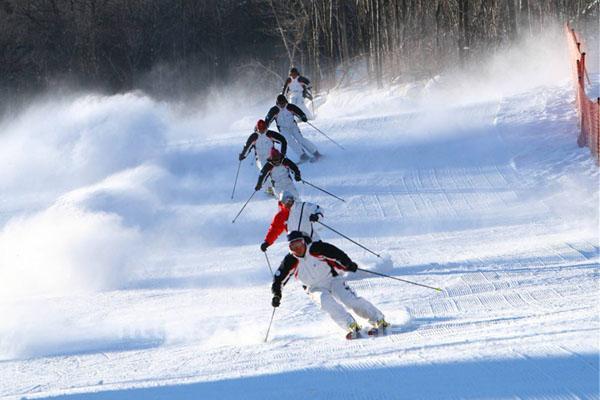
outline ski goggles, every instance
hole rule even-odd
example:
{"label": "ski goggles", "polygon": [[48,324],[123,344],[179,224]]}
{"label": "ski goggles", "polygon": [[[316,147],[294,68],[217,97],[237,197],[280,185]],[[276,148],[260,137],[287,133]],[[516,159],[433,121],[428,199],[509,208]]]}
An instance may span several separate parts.
{"label": "ski goggles", "polygon": [[288,246],[290,250],[293,254],[297,256],[303,256],[306,249],[306,244],[303,238],[298,238],[298,239],[291,241]]}

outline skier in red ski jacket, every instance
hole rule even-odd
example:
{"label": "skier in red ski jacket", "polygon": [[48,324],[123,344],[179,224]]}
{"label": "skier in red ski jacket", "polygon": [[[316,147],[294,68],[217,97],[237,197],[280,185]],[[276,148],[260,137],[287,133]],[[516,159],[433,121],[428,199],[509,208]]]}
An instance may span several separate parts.
{"label": "skier in red ski jacket", "polygon": [[346,283],[338,271],[345,271],[356,272],[358,267],[344,252],[332,244],[321,241],[313,243],[299,231],[291,231],[288,236],[290,253],[285,256],[274,276],[271,289],[273,297],[272,302],[272,307],[279,307],[282,296],[282,288],[293,275],[300,281],[312,300],[323,310],[341,327],[347,330],[346,339],[353,339],[360,336],[360,327],[353,316],[346,307],[362,318],[367,319],[373,328],[369,332],[374,333],[389,326],[382,312],[368,301],[356,294]]}
{"label": "skier in red ski jacket", "polygon": [[270,226],[263,242],[260,247],[263,252],[276,241],[279,236],[285,231],[300,231],[314,242],[321,240],[318,234],[314,228],[313,223],[318,221],[320,217],[323,217],[323,211],[318,205],[307,202],[296,201],[294,195],[289,191],[284,191],[281,195],[278,203],[279,209],[273,218]]}

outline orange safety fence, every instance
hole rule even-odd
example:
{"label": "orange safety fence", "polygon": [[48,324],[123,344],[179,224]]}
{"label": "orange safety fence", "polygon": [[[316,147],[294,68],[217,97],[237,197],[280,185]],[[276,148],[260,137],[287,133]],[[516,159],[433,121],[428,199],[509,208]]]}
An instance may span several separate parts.
{"label": "orange safety fence", "polygon": [[593,101],[586,95],[585,88],[586,79],[589,81],[586,68],[586,53],[582,51],[582,41],[578,34],[566,23],[565,28],[570,54],[570,60],[572,67],[576,96],[576,102],[578,113],[580,120],[580,134],[577,140],[579,147],[588,146],[595,157],[598,164],[600,164],[600,97]]}

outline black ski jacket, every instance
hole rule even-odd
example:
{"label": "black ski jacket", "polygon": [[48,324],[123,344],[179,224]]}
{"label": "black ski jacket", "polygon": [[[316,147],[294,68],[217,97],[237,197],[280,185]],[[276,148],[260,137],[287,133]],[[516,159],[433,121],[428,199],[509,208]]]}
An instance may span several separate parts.
{"label": "black ski jacket", "polygon": [[[286,106],[287,110],[299,117],[302,121],[308,119],[304,112],[297,106],[293,104],[289,103]],[[280,110],[278,106],[273,106],[268,112],[265,118],[265,121],[268,127],[273,120],[278,114]]]}
{"label": "black ski jacket", "polygon": [[[257,185],[261,187],[264,183],[264,181],[271,171],[275,166],[272,161],[268,161],[261,170],[258,178]],[[281,165],[287,168],[293,172],[296,180],[300,180],[301,175],[300,171],[298,167],[294,162],[287,158],[283,158]],[[289,175],[289,170],[288,173]]]}
{"label": "black ski jacket", "polygon": [[[307,245],[307,252],[316,257],[323,257],[323,261],[330,265],[332,276],[339,276],[335,268],[347,271],[352,271],[351,267],[352,261],[348,255],[340,249],[328,242],[318,241]],[[281,289],[290,279],[299,263],[299,260],[291,253],[285,256],[274,275],[271,289],[273,296],[282,297]]]}
{"label": "black ski jacket", "polygon": [[[268,129],[265,135],[274,142],[279,142],[281,145],[281,153],[284,157],[286,155],[287,147],[287,142],[285,138],[279,133]],[[257,140],[259,136],[259,132],[253,132],[248,138],[244,147],[241,153],[246,157],[248,151],[253,147]]]}
{"label": "black ski jacket", "polygon": [[[303,76],[299,76],[297,81],[303,84],[303,97],[308,98],[312,101],[312,95],[310,95],[310,88],[311,90],[310,82],[307,78]],[[287,94],[288,85],[291,83],[292,79],[291,77],[288,77],[284,83],[284,85],[281,93],[285,95]]]}

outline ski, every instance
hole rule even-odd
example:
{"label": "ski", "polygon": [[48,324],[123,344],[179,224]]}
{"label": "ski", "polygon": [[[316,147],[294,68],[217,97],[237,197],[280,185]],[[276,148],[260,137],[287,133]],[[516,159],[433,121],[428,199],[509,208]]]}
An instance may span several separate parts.
{"label": "ski", "polygon": [[367,335],[376,337],[377,336],[382,336],[386,335],[387,331],[386,333],[387,329],[385,328],[377,328],[373,327],[367,331]]}

